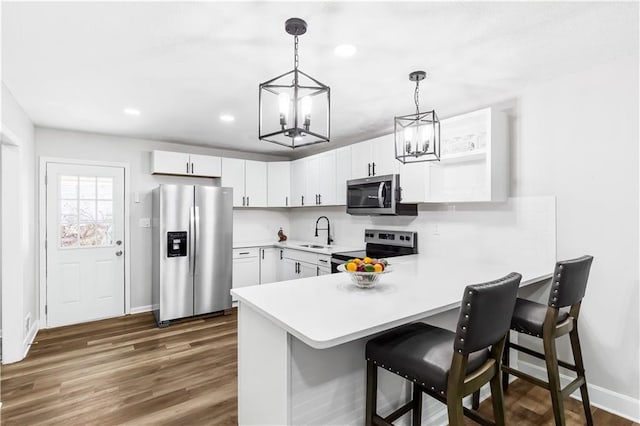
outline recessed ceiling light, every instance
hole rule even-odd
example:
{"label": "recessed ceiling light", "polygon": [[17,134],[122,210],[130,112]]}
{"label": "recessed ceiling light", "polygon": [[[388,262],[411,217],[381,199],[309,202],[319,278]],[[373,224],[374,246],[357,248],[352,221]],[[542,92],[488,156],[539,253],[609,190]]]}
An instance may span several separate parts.
{"label": "recessed ceiling light", "polygon": [[126,114],[134,116],[138,116],[141,114],[140,110],[133,108],[126,108],[122,111]]}
{"label": "recessed ceiling light", "polygon": [[355,46],[350,44],[344,44],[337,46],[334,50],[335,55],[336,55],[340,57],[349,57],[353,56],[356,52],[356,50],[357,50]]}
{"label": "recessed ceiling light", "polygon": [[234,116],[228,114],[224,114],[219,116],[220,120],[226,122],[232,122],[235,120]]}

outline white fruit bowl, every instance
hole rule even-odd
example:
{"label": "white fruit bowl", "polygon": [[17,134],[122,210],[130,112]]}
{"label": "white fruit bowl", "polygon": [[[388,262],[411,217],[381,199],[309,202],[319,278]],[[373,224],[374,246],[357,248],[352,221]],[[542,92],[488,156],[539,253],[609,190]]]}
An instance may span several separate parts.
{"label": "white fruit bowl", "polygon": [[357,287],[364,288],[371,288],[375,286],[378,279],[381,275],[391,272],[391,268],[388,264],[382,272],[362,272],[354,271],[354,272],[346,270],[346,268],[344,264],[337,266],[338,271],[347,273],[350,277],[352,281]]}

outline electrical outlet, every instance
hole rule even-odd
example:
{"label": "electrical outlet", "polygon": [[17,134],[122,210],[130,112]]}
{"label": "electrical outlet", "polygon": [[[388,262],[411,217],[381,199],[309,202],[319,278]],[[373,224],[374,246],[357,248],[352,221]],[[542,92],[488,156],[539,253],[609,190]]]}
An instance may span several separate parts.
{"label": "electrical outlet", "polygon": [[140,218],[139,221],[139,226],[142,228],[150,228],[151,226],[151,219],[149,218]]}

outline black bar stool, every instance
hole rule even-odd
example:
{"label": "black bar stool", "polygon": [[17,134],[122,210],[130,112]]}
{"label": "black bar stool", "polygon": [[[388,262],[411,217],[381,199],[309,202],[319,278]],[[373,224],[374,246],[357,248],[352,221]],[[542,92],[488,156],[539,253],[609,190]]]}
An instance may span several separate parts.
{"label": "black bar stool", "polygon": [[[504,412],[500,374],[502,354],[521,278],[520,274],[512,273],[495,281],[467,286],[464,292],[456,332],[451,331],[421,323],[414,323],[399,327],[370,340],[366,346],[367,373],[366,408],[366,425],[387,425],[413,409],[413,425],[421,425],[422,391],[447,405],[450,425],[462,426],[464,415],[483,425],[504,425]],[[384,418],[377,414],[377,367],[386,369],[413,382],[412,400]],[[461,405],[463,397],[472,393],[490,381],[491,385],[495,424]]]}
{"label": "black bar stool", "polygon": [[[565,425],[564,406],[563,400],[579,387],[581,394],[587,425],[592,426],[593,422],[589,400],[584,366],[578,333],[578,320],[581,302],[584,297],[590,269],[593,260],[593,256],[585,256],[575,259],[557,262],[547,305],[518,298],[511,323],[511,328],[517,332],[543,338],[544,355],[525,347],[512,343],[507,338],[503,363],[503,388],[507,390],[509,373],[550,391],[556,425]],[[547,370],[548,383],[510,367],[508,353],[510,347],[545,361]],[[569,333],[575,365],[557,359],[555,339]],[[563,389],[560,382],[559,365],[577,373],[577,378]],[[570,306],[568,312],[559,309]]]}

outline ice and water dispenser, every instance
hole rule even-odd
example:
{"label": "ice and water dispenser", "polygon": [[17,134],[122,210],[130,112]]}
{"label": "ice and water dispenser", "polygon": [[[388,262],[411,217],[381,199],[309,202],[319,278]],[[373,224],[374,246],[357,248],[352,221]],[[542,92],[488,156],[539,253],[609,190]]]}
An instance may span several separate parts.
{"label": "ice and water dispenser", "polygon": [[182,231],[178,232],[167,232],[167,257],[183,257],[187,256],[187,231]]}

